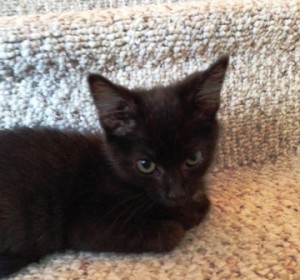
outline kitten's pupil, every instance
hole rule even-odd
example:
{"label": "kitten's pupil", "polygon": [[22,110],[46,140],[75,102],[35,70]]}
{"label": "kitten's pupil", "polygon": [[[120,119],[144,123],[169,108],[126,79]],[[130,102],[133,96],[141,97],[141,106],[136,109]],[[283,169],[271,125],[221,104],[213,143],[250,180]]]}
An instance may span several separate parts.
{"label": "kitten's pupil", "polygon": [[201,151],[198,151],[192,155],[188,158],[187,157],[186,164],[186,165],[190,167],[199,164],[203,161],[203,157]]}
{"label": "kitten's pupil", "polygon": [[151,173],[155,170],[156,166],[154,162],[150,160],[146,159],[141,159],[143,160],[138,160],[137,162],[137,166],[140,172],[148,174]]}

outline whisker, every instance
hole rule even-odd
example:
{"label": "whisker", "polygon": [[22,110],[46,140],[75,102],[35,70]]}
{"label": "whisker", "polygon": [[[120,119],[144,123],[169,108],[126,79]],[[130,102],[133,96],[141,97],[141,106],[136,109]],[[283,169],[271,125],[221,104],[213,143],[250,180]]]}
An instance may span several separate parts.
{"label": "whisker", "polygon": [[[109,210],[109,211],[104,214],[104,216],[99,217],[98,223],[95,224],[95,228],[98,228],[101,224],[105,224],[110,221],[109,220],[113,219],[112,224],[111,222],[110,228],[118,221],[126,210],[122,209],[122,208],[133,200],[136,199],[136,195],[133,199],[133,197],[127,198],[126,199],[122,198],[114,205]],[[119,214],[116,218],[115,214],[116,215]],[[125,208],[126,209],[130,208],[129,207]]]}
{"label": "whisker", "polygon": [[145,215],[149,209],[150,210],[155,204],[155,202],[153,201],[148,202],[148,206],[147,204],[146,206],[143,210],[140,215],[141,217]]}
{"label": "whisker", "polygon": [[137,201],[133,208],[131,213],[130,214],[127,218],[122,224],[122,226],[123,228],[127,226],[127,224],[135,218],[136,218],[137,214],[140,213],[147,205],[149,203],[142,198],[138,201]]}
{"label": "whisker", "polygon": [[122,218],[123,217],[131,212],[132,208],[135,208],[135,204],[129,203],[128,205],[128,200],[127,202],[122,204],[122,206],[127,204],[127,207],[122,209],[121,210],[119,206],[116,210],[118,210],[119,209],[118,213],[119,214],[113,221],[110,225],[111,228],[113,228],[117,222],[121,220]]}
{"label": "whisker", "polygon": [[[133,198],[127,201],[126,200],[127,207],[124,209],[119,209],[120,215],[118,215],[117,219],[118,221],[122,219],[123,217],[127,215],[129,216],[125,221],[125,222],[131,218],[132,214],[133,216],[135,211],[139,210],[140,205],[143,201],[143,197],[141,196],[137,196]],[[131,215],[132,210],[133,212]],[[124,223],[124,222],[122,223],[123,225]],[[137,207],[138,209],[136,209]]]}

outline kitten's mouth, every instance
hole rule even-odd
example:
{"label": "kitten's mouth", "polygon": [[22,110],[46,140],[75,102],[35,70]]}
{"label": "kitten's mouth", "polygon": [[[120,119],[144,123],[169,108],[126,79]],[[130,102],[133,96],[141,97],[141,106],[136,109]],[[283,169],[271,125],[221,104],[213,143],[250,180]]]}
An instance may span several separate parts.
{"label": "kitten's mouth", "polygon": [[168,207],[177,207],[182,206],[187,203],[188,197],[182,197],[178,199],[172,199],[165,197],[161,199],[160,203]]}

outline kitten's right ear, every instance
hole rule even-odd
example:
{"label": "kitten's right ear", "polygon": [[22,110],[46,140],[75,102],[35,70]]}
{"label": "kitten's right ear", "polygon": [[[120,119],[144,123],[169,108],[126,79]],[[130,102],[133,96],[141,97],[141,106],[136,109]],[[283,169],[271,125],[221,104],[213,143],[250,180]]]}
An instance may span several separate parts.
{"label": "kitten's right ear", "polygon": [[220,95],[222,87],[225,77],[229,62],[229,55],[223,55],[212,64],[209,68],[204,71],[200,72],[196,72],[192,74],[185,80],[183,84],[189,89],[185,90],[188,92],[187,96],[187,100],[196,107],[196,114],[208,118],[214,118],[220,106]]}
{"label": "kitten's right ear", "polygon": [[107,134],[118,136],[123,136],[131,132],[134,128],[136,124],[134,119],[135,107],[129,91],[129,90],[124,87],[115,84],[110,81],[104,77],[100,75],[96,74],[88,74],[88,82],[90,91],[97,109],[101,124]]}

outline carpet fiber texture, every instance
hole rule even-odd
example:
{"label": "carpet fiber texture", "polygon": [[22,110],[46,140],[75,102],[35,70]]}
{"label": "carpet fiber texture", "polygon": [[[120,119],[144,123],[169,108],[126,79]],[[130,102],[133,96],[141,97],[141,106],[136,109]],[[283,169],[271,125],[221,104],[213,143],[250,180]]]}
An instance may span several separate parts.
{"label": "carpet fiber texture", "polygon": [[42,14],[54,12],[79,11],[101,9],[112,7],[117,8],[140,5],[158,4],[165,3],[169,3],[178,2],[180,3],[189,2],[189,0],[103,0],[99,1],[91,0],[49,0],[45,1],[39,0],[31,1],[33,0],[14,0],[8,1],[4,0],[0,0],[0,16],[22,15],[29,14]]}
{"label": "carpet fiber texture", "polygon": [[19,125],[33,126],[44,125],[62,128],[99,131],[96,113],[87,89],[86,76],[88,72],[98,72],[117,82],[130,87],[140,86],[149,87],[158,83],[166,84],[197,70],[203,69],[221,54],[228,53],[231,58],[229,70],[222,93],[222,104],[219,117],[223,127],[215,167],[210,177],[213,208],[210,216],[204,224],[189,232],[179,248],[167,255],[121,256],[112,255],[68,254],[51,257],[37,266],[32,266],[13,279],[124,279],[284,279],[300,279],[300,215],[299,178],[300,109],[300,0],[271,0],[151,1],[131,0],[79,1],[37,0],[17,1],[0,1],[0,128],[9,128]]}

